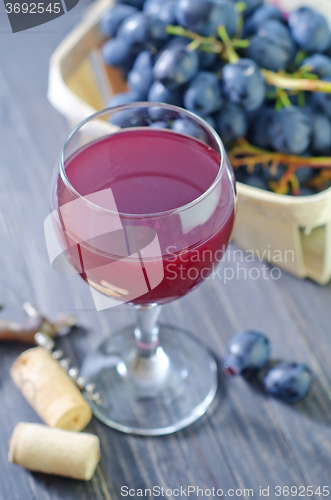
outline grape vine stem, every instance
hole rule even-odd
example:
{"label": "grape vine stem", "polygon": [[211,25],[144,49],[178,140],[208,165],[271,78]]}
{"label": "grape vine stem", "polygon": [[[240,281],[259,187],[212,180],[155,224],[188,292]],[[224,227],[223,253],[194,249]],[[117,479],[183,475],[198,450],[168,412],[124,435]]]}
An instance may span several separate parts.
{"label": "grape vine stem", "polygon": [[305,78],[299,79],[289,74],[282,75],[265,69],[261,68],[261,72],[265,79],[268,84],[276,86],[276,87],[288,90],[298,90],[313,91],[318,92],[331,93],[331,82],[327,82],[322,80],[314,80]]}
{"label": "grape vine stem", "polygon": [[[166,32],[172,35],[185,37],[194,41],[189,44],[190,50],[194,50],[199,47],[203,51],[210,52],[214,52],[229,60],[234,64],[239,58],[234,49],[237,48],[245,48],[249,46],[249,40],[231,39],[229,37],[224,26],[218,26],[218,33],[222,41],[213,36],[209,37],[204,37],[199,35],[180,26],[167,25]],[[326,93],[331,93],[331,82],[321,80],[312,78],[313,74],[308,78],[303,77],[298,74],[278,73],[262,68],[260,70],[267,83],[281,89],[288,90],[321,92]]]}
{"label": "grape vine stem", "polygon": [[264,163],[281,163],[287,165],[292,165],[296,168],[300,168],[300,166],[309,166],[313,168],[331,168],[331,157],[312,157],[289,155],[282,153],[269,151],[252,145],[242,138],[238,140],[229,153],[229,158],[233,167],[239,167],[251,164]]}

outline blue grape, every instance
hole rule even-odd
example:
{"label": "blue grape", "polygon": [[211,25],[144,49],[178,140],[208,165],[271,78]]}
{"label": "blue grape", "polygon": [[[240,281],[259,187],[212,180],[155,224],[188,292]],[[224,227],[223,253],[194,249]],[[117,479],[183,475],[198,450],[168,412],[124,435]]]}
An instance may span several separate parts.
{"label": "blue grape", "polygon": [[264,190],[268,190],[268,185],[267,181],[263,178],[257,175],[248,175],[245,182],[249,186]]}
{"label": "blue grape", "polygon": [[120,111],[115,112],[110,118],[111,123],[118,126],[122,128],[148,126],[150,125],[150,121],[144,108],[130,108],[132,109],[127,109]]}
{"label": "blue grape", "polygon": [[172,25],[176,24],[175,8],[176,6],[177,0],[146,0],[143,7],[144,11],[152,16],[157,18],[166,24],[170,24]]}
{"label": "blue grape", "polygon": [[181,46],[174,46],[165,50],[158,59],[154,66],[153,72],[155,80],[159,81],[168,88],[173,89],[191,80],[198,72],[199,61],[198,56],[195,51],[190,51]]}
{"label": "blue grape", "polygon": [[222,140],[226,143],[230,143],[241,137],[244,137],[246,134],[248,126],[246,116],[243,109],[237,105],[229,102],[225,102],[222,108],[219,112],[216,117],[216,128]]}
{"label": "blue grape", "polygon": [[128,104],[139,101],[140,100],[140,96],[138,93],[134,92],[121,92],[123,93],[118,93],[113,96],[107,103],[107,107],[111,107]]}
{"label": "blue grape", "polygon": [[311,107],[308,106],[302,110],[307,114],[310,121],[312,128],[312,142],[311,140],[312,151],[317,154],[321,154],[326,152],[330,148],[331,144],[331,122],[329,118],[325,115],[317,111]]}
{"label": "blue grape", "polygon": [[221,108],[223,100],[221,94],[220,82],[215,74],[205,71],[201,71],[190,83],[184,95],[184,104],[186,109],[199,115],[200,116],[205,116],[215,112]]}
{"label": "blue grape", "polygon": [[215,63],[217,62],[218,58],[218,57],[217,53],[204,51],[198,48],[196,52],[199,58],[199,65],[201,69],[207,69],[211,68],[214,72],[215,70]]}
{"label": "blue grape", "polygon": [[141,9],[143,5],[144,1],[145,0],[116,0],[116,4],[124,4],[133,6],[139,9]]}
{"label": "blue grape", "polygon": [[313,152],[319,154],[323,153],[330,148],[331,144],[331,124],[330,119],[326,116],[319,113],[315,113],[312,117],[312,122],[311,120],[313,130],[312,145]]}
{"label": "blue grape", "polygon": [[152,57],[149,51],[142,51],[137,57],[134,64],[132,69],[129,73],[127,79],[128,85],[130,89],[138,93],[141,97],[141,99],[146,99],[149,90],[153,82],[153,70]]}
{"label": "blue grape", "polygon": [[154,42],[164,42],[168,36],[166,32],[165,25],[162,21],[146,14],[145,12],[139,12],[127,18],[120,26],[117,33],[118,38],[125,39],[127,44],[139,51],[143,48],[147,47]]}
{"label": "blue grape", "polygon": [[131,47],[127,44],[126,40],[118,38],[114,38],[105,42],[101,49],[102,55],[105,62],[108,65],[117,67],[128,66],[132,65],[134,59],[134,55],[132,52]]}
{"label": "blue grape", "polygon": [[[331,93],[318,92],[314,92],[312,96],[312,100],[313,104],[325,114],[329,117],[331,118]],[[331,77],[323,77],[320,79],[327,82],[331,82]]]}
{"label": "blue grape", "polygon": [[268,393],[285,401],[291,403],[298,401],[304,398],[308,392],[311,385],[312,377],[310,369],[302,363],[291,363],[283,362],[278,364],[270,370],[268,372],[264,378],[264,384],[265,388]]}
{"label": "blue grape", "polygon": [[206,141],[206,133],[202,126],[190,120],[186,119],[177,119],[172,122],[171,129],[178,133],[187,135],[192,136],[204,142]]}
{"label": "blue grape", "polygon": [[283,153],[296,155],[301,154],[307,149],[310,143],[312,133],[312,129],[308,118],[297,106],[291,106],[282,109],[275,114],[269,129],[271,143],[274,149]]}
{"label": "blue grape", "polygon": [[253,110],[259,108],[262,104],[265,98],[265,84],[264,79],[259,69],[254,61],[250,59],[240,59],[239,62],[226,64],[223,69],[222,82],[223,91],[228,100],[234,103],[239,104],[247,110]]}
{"label": "blue grape", "polygon": [[157,121],[150,124],[151,129],[152,128],[169,128],[168,122],[166,121]]}
{"label": "blue grape", "polygon": [[264,149],[269,149],[271,145],[269,133],[269,126],[275,111],[271,108],[267,108],[265,107],[258,110],[257,116],[253,118],[250,122],[249,127],[249,138],[252,143],[257,146]]}
{"label": "blue grape", "polygon": [[206,36],[215,35],[218,25],[224,25],[230,37],[234,36],[236,30],[237,18],[237,14],[234,6],[232,2],[228,0],[179,0],[175,12],[178,23],[185,28],[201,35]]}
{"label": "blue grape", "polygon": [[206,36],[217,35],[217,29],[220,25],[224,25],[228,34],[230,38],[234,36],[236,32],[237,22],[237,13],[234,6],[232,2],[228,0],[215,0],[215,4],[212,8],[209,17],[209,19],[204,28],[204,35]]}
{"label": "blue grape", "polygon": [[292,37],[302,50],[309,52],[314,52],[321,53],[325,51],[329,45],[331,37],[329,28],[326,20],[324,16],[307,7],[302,7],[292,12],[291,12],[288,19],[288,23],[291,31]]}
{"label": "blue grape", "polygon": [[138,9],[130,5],[122,4],[118,4],[106,12],[102,17],[100,21],[100,26],[101,30],[105,36],[111,37],[115,37],[118,29],[122,22],[128,17],[138,12]]}
{"label": "blue grape", "polygon": [[251,17],[247,18],[244,24],[244,28],[243,37],[251,36],[255,34],[264,23],[269,20],[275,20],[283,22],[283,16],[281,12],[277,7],[270,5],[262,5],[253,13]]}
{"label": "blue grape", "polygon": [[331,77],[331,59],[325,55],[319,54],[314,54],[304,59],[301,65],[306,68],[310,72],[316,74],[319,78],[326,77]]}
{"label": "blue grape", "polygon": [[148,108],[148,112],[149,118],[153,121],[160,121],[167,122],[175,120],[177,118],[178,114],[177,112],[170,109],[168,109],[156,106],[152,106]]}
{"label": "blue grape", "polygon": [[239,374],[244,375],[250,375],[255,373],[264,367],[268,361],[270,356],[270,341],[265,335],[259,332],[249,330],[235,335],[231,339],[228,345],[228,351],[223,360],[223,371],[228,375],[235,375]]}
{"label": "blue grape", "polygon": [[179,0],[176,7],[175,13],[178,23],[183,27],[189,30],[201,35],[205,35],[205,28],[208,22],[209,22],[210,14],[213,8],[214,4],[212,0]]}
{"label": "blue grape", "polygon": [[181,89],[170,89],[166,87],[160,82],[154,82],[151,87],[148,94],[147,100],[151,102],[160,102],[173,105],[180,106],[182,105],[182,93]]}
{"label": "blue grape", "polygon": [[295,48],[288,29],[280,22],[276,20],[270,20],[262,24],[257,32],[252,38],[249,46],[247,50],[247,55],[262,67],[276,72],[285,68],[293,56]]}

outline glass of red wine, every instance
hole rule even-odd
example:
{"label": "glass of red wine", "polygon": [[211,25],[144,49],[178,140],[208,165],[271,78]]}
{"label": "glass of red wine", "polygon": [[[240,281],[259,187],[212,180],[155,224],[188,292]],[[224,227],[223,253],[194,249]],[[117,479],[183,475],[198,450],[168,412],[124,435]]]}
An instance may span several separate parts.
{"label": "glass of red wine", "polygon": [[178,107],[157,103],[134,103],[103,110],[86,119],[71,132],[65,144],[53,178],[51,199],[52,213],[57,221],[57,245],[63,250],[57,261],[59,270],[64,261],[88,283],[97,310],[107,309],[123,303],[131,304],[137,311],[137,324],[127,327],[105,340],[96,352],[89,353],[84,360],[81,373],[101,396],[97,401],[85,394],[96,416],[109,426],[121,431],[145,435],[167,434],[183,428],[204,414],[214,397],[217,389],[217,366],[214,357],[199,340],[181,328],[158,323],[161,305],[182,297],[212,275],[228,244],[232,233],[236,202],[235,183],[231,167],[220,138],[204,120]]}

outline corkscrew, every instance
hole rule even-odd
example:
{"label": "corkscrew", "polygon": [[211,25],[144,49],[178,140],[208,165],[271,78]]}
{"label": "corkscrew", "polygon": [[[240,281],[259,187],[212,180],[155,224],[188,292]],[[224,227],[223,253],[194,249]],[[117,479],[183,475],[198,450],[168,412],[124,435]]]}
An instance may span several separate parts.
{"label": "corkscrew", "polygon": [[52,322],[42,315],[38,309],[28,302],[25,302],[23,308],[27,317],[25,321],[20,323],[4,320],[0,320],[0,341],[10,340],[11,341],[18,341],[26,343],[34,343],[50,352],[53,358],[58,361],[60,365],[67,373],[81,391],[85,391],[90,399],[100,405],[101,394],[96,392],[94,384],[88,382],[85,377],[79,375],[80,369],[73,365],[70,358],[64,357],[63,350],[55,350],[55,337],[68,334],[70,330],[76,323],[76,317],[69,315],[61,315],[56,322]]}

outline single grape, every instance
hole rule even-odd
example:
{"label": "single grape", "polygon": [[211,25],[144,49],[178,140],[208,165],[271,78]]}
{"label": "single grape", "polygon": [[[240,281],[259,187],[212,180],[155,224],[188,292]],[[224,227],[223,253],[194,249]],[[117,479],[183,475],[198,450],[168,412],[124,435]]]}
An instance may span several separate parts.
{"label": "single grape", "polygon": [[331,58],[325,55],[321,54],[314,54],[304,59],[300,67],[305,67],[306,71],[316,74],[319,78],[326,77],[331,77]]}
{"label": "single grape", "polygon": [[323,53],[329,46],[331,37],[330,30],[324,16],[308,7],[301,7],[289,14],[288,22],[292,36],[295,42],[299,45],[301,49],[307,52],[312,52]]}
{"label": "single grape", "polygon": [[244,25],[243,38],[254,35],[265,22],[269,20],[276,20],[280,22],[284,21],[282,13],[278,8],[272,5],[263,5],[257,9],[251,16],[246,19]]}
{"label": "single grape", "polygon": [[293,363],[283,362],[278,364],[268,372],[264,378],[264,384],[265,388],[268,393],[289,403],[293,403],[304,398],[308,392],[311,385],[312,378],[312,374],[309,368],[303,364],[294,362]]}
{"label": "single grape", "polygon": [[170,109],[168,109],[156,106],[152,106],[148,108],[148,112],[149,118],[153,121],[160,121],[167,122],[175,120],[177,118],[178,114],[177,112]]}
{"label": "single grape", "polygon": [[143,7],[144,11],[149,14],[165,23],[166,25],[170,24],[172,25],[176,24],[175,8],[176,6],[177,0],[146,0]]}
{"label": "single grape", "polygon": [[122,4],[118,4],[113,7],[105,13],[102,17],[100,21],[100,27],[103,34],[108,37],[115,37],[118,29],[121,24],[125,19],[134,14],[138,12],[137,8],[130,5]]}
{"label": "single grape", "polygon": [[178,106],[182,106],[183,100],[182,93],[182,89],[170,89],[166,87],[160,82],[154,82],[151,86],[148,95],[147,100],[151,102],[160,102],[174,105]]}
{"label": "single grape", "polygon": [[[314,92],[312,95],[312,102],[318,109],[329,117],[331,118],[331,93],[318,92]],[[329,82],[331,82],[331,77],[322,77],[321,80]]]}
{"label": "single grape", "polygon": [[122,128],[136,127],[143,126],[150,126],[150,121],[144,108],[139,108],[135,109],[131,109],[127,109],[114,113],[110,118],[110,123],[118,126]]}
{"label": "single grape", "polygon": [[317,111],[313,108],[307,105],[303,110],[307,115],[311,123],[312,129],[312,138],[311,145],[313,153],[323,155],[330,148],[331,144],[331,122],[329,118],[325,115]]}
{"label": "single grape", "polygon": [[254,60],[259,66],[276,72],[286,67],[293,56],[295,49],[294,44],[291,38],[290,33],[286,26],[277,20],[268,20],[260,26],[257,33],[252,38],[246,53],[248,57]]}
{"label": "single grape", "polygon": [[206,134],[202,126],[190,120],[186,119],[177,119],[171,124],[171,129],[178,133],[184,134],[187,135],[192,136],[204,142],[206,141]]}
{"label": "single grape", "polygon": [[120,67],[127,65],[128,66],[132,65],[135,57],[131,49],[130,45],[128,45],[125,39],[114,38],[105,42],[101,49],[102,55],[104,60],[106,64],[111,66]]}
{"label": "single grape", "polygon": [[211,12],[214,6],[214,2],[211,0],[179,0],[176,7],[175,13],[178,24],[187,29],[201,35],[205,35],[205,27],[209,21]]}
{"label": "single grape", "polygon": [[221,91],[220,83],[216,75],[210,72],[202,71],[191,81],[184,95],[184,104],[186,109],[197,114],[202,117],[215,112],[221,108],[223,101]]}
{"label": "single grape", "polygon": [[250,375],[255,373],[264,367],[268,361],[270,356],[270,341],[264,334],[251,330],[234,335],[231,339],[228,345],[228,351],[223,360],[223,370],[225,374],[230,376],[239,374],[244,375]]}
{"label": "single grape", "polygon": [[244,58],[235,63],[229,63],[224,66],[223,71],[222,85],[223,91],[228,100],[234,103],[239,104],[247,110],[253,110],[259,108],[262,104],[265,98],[265,84],[264,79],[259,69],[253,60]]}
{"label": "single grape", "polygon": [[214,5],[211,10],[209,15],[209,19],[204,28],[202,34],[205,36],[217,35],[217,29],[220,25],[224,25],[229,36],[231,38],[235,35],[238,17],[237,13],[233,4],[230,0],[215,0]]}
{"label": "single grape", "polygon": [[216,128],[222,140],[226,143],[230,143],[241,137],[244,137],[246,134],[248,125],[244,110],[239,106],[233,103],[229,102],[225,102],[222,108],[216,116]]}
{"label": "single grape", "polygon": [[271,145],[269,133],[269,126],[272,120],[274,113],[274,109],[269,107],[263,107],[257,111],[256,115],[249,123],[248,137],[250,142],[258,147],[265,149],[270,149]]}
{"label": "single grape", "polygon": [[124,92],[115,94],[108,102],[106,107],[111,107],[128,104],[139,101],[141,96],[137,93],[133,91],[129,92]]}
{"label": "single grape", "polygon": [[116,4],[124,4],[133,6],[139,9],[141,9],[143,5],[144,1],[145,0],[115,0],[116,2]]}
{"label": "single grape", "polygon": [[209,69],[209,68],[215,71],[215,65],[218,60],[218,56],[217,53],[204,51],[198,48],[196,52],[199,58],[199,65],[201,69]]}
{"label": "single grape", "polygon": [[312,130],[313,128],[312,147],[314,153],[323,155],[331,146],[331,124],[330,119],[326,116],[320,113],[315,113],[312,118]]}
{"label": "single grape", "polygon": [[127,78],[127,82],[130,89],[138,93],[141,97],[141,99],[146,99],[149,90],[153,82],[153,68],[152,57],[149,51],[142,51],[137,57],[134,64],[132,69],[129,73]]}
{"label": "single grape", "polygon": [[165,50],[155,63],[153,71],[155,80],[159,81],[168,88],[173,89],[191,80],[198,72],[199,61],[198,56],[195,51],[190,51],[181,46],[175,46]]}
{"label": "single grape", "polygon": [[312,134],[312,130],[310,122],[307,116],[297,106],[289,106],[275,113],[269,128],[270,141],[274,149],[282,153],[298,155],[303,153],[309,146]]}
{"label": "single grape", "polygon": [[266,180],[262,177],[260,177],[257,175],[248,175],[245,182],[248,185],[252,187],[264,190],[268,190],[268,184]]}
{"label": "single grape", "polygon": [[166,26],[163,22],[143,12],[138,12],[124,20],[120,26],[117,33],[118,38],[125,40],[127,44],[134,48],[139,52],[144,48],[148,47],[151,44],[159,42],[163,42],[167,39]]}

